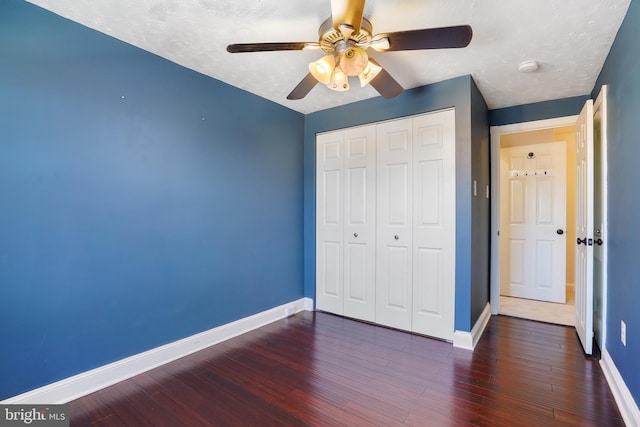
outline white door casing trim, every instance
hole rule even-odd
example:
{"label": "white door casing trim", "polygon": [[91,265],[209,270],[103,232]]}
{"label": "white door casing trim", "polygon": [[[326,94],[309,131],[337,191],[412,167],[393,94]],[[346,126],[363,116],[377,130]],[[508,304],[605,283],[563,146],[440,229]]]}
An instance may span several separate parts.
{"label": "white door casing trim", "polygon": [[575,124],[578,115],[557,118],[499,126],[494,126],[490,127],[491,139],[490,155],[491,169],[491,214],[490,237],[491,256],[490,273],[490,297],[491,313],[497,315],[499,311],[500,285],[500,239],[498,234],[500,226],[500,140],[501,136],[506,134],[576,125]]}
{"label": "white door casing trim", "polygon": [[313,311],[313,300],[309,298],[302,298],[285,304],[191,336],[117,361],[73,376],[1,401],[0,404],[64,404],[162,365],[263,326],[302,311]]}

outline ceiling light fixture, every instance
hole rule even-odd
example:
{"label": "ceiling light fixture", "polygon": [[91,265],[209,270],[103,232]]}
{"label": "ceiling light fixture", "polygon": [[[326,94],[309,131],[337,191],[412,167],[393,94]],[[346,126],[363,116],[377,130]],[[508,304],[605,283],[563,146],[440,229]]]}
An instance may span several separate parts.
{"label": "ceiling light fixture", "polygon": [[374,34],[371,21],[364,16],[366,0],[331,0],[331,16],[322,23],[318,30],[318,42],[281,42],[229,44],[226,50],[231,53],[305,50],[314,49],[323,51],[326,56],[323,60],[309,64],[309,72],[286,97],[290,100],[298,100],[304,98],[320,82],[336,90],[348,90],[348,78],[359,76],[361,85],[371,84],[374,90],[387,99],[393,98],[403,93],[404,89],[397,81],[374,60],[369,60],[367,52],[369,48],[378,52],[463,48],[469,45],[473,34],[472,28],[468,25],[461,25],[433,28],[429,28]]}
{"label": "ceiling light fixture", "polygon": [[369,83],[382,71],[382,67],[370,60],[365,50],[356,46],[349,46],[337,53],[329,54],[316,61],[309,63],[309,71],[317,81],[336,91],[347,91],[350,87],[348,79],[353,76],[358,76],[362,87],[366,86]]}

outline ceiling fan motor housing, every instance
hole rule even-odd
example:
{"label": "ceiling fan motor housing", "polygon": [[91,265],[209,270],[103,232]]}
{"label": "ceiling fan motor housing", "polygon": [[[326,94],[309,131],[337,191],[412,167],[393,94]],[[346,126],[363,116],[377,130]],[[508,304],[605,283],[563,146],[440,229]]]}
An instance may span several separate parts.
{"label": "ceiling fan motor housing", "polygon": [[[372,39],[372,25],[370,21],[365,18],[362,19],[360,30],[356,33],[352,31],[342,31],[339,29],[334,28],[332,18],[330,17],[322,23],[319,29],[319,42],[320,46],[325,52],[330,53],[335,52],[337,43],[341,42],[347,42],[352,41],[354,45],[361,44],[369,44]],[[347,38],[344,34],[345,32],[349,34]],[[347,28],[349,26],[340,26],[343,28]]]}
{"label": "ceiling fan motor housing", "polygon": [[357,76],[365,69],[369,61],[366,51],[366,47],[360,47],[361,44],[368,45],[371,41],[372,24],[364,17],[359,32],[354,32],[352,27],[348,25],[340,25],[338,29],[334,28],[332,18],[327,18],[320,27],[319,32],[320,39],[319,43],[322,49],[327,53],[335,56],[337,66],[348,76]]}

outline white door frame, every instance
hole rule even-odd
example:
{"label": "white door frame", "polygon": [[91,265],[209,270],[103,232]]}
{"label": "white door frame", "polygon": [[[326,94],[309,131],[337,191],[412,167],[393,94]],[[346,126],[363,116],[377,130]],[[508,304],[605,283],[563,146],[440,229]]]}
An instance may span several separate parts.
{"label": "white door frame", "polygon": [[493,190],[491,193],[491,232],[490,236],[491,252],[490,277],[490,301],[491,313],[495,315],[499,314],[500,288],[500,240],[499,236],[500,220],[500,144],[501,136],[507,134],[562,127],[575,125],[578,115],[544,120],[528,122],[499,126],[493,126],[490,128],[491,136],[491,145],[490,149],[491,161],[491,187]]}

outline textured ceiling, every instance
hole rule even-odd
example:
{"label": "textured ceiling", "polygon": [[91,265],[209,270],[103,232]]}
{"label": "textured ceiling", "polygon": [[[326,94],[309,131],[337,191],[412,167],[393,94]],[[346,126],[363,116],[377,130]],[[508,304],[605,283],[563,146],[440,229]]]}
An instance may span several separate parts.
{"label": "textured ceiling", "polygon": [[[631,0],[385,0],[368,0],[364,15],[372,22],[374,33],[468,24],[473,27],[473,39],[467,48],[432,51],[391,52],[372,54],[405,89],[420,86],[471,73],[491,109],[588,94],[592,89]],[[318,26],[330,15],[330,0],[30,0],[30,2],[94,29],[159,55],[172,61],[301,112],[307,113],[378,96],[374,89],[353,84],[348,92],[334,92],[319,84],[303,100],[289,101],[285,97],[308,72],[307,64],[323,55],[317,51],[300,51],[230,54],[225,51],[228,44],[253,42],[318,41]],[[541,67],[536,73],[518,72],[518,64],[525,60],[537,60]]]}

